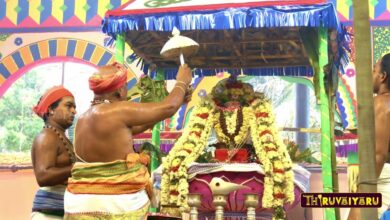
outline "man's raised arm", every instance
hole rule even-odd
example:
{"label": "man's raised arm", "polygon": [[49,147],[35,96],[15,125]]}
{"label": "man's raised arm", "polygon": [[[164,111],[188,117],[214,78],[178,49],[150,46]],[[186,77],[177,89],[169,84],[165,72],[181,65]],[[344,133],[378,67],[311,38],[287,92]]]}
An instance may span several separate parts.
{"label": "man's raised arm", "polygon": [[182,66],[180,66],[176,79],[176,84],[173,89],[170,93],[163,101],[156,103],[137,103],[123,102],[113,103],[117,106],[115,108],[117,111],[117,116],[121,117],[127,126],[131,127],[135,126],[148,124],[157,122],[165,119],[170,117],[176,113],[185,100],[186,91],[192,79],[191,69],[185,64]]}

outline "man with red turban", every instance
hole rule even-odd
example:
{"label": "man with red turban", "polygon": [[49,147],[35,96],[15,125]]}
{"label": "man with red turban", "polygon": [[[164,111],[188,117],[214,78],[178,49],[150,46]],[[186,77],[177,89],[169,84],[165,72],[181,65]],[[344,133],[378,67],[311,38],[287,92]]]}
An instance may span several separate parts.
{"label": "man with red turban", "polygon": [[[123,86],[127,81],[127,71],[124,66],[121,65],[117,63],[114,63],[110,66],[104,66],[100,68],[98,72],[92,75],[89,79],[89,86],[92,91],[96,94],[100,94],[107,93],[117,90]],[[113,71],[115,71],[110,74],[105,74],[105,72],[109,69],[113,69]]]}
{"label": "man with red turban", "polygon": [[125,219],[143,219],[148,212],[151,195],[151,182],[147,166],[149,159],[148,155],[135,153],[133,149],[133,135],[142,132],[151,127],[156,123],[172,116],[186,100],[187,90],[192,78],[191,71],[186,65],[181,66],[177,74],[175,87],[163,101],[156,103],[136,103],[127,101],[127,69],[119,64],[114,64],[101,67],[89,79],[89,85],[94,94],[91,108],[81,115],[78,120],[75,132],[75,152],[80,162],[76,162],[72,170],[72,175],[68,182],[68,186],[65,195],[65,219],[82,219],[93,213],[94,217],[104,219],[113,219],[117,217]]}
{"label": "man with red turban", "polygon": [[33,143],[32,150],[32,162],[37,182],[40,187],[34,199],[31,218],[34,219],[62,219],[64,214],[63,197],[65,190],[67,181],[71,173],[71,169],[75,161],[75,157],[72,144],[65,134],[65,130],[72,125],[76,113],[76,109],[74,98],[71,92],[61,86],[55,86],[46,91],[37,104],[33,109],[36,114],[43,119],[45,125],[40,133],[36,137]]}

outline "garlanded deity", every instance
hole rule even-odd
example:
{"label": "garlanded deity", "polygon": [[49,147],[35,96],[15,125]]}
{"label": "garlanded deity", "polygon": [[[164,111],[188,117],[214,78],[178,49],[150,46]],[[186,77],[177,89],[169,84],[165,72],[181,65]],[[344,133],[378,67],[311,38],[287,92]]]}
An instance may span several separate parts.
{"label": "garlanded deity", "polygon": [[234,75],[225,81],[223,81],[214,87],[211,95],[215,105],[215,116],[218,121],[214,124],[214,129],[218,142],[212,145],[216,148],[214,155],[214,160],[221,162],[255,162],[257,157],[250,157],[255,155],[253,149],[249,132],[249,125],[248,114],[250,103],[255,100],[256,95],[260,98],[261,94],[259,93],[255,94],[251,85],[237,80]]}
{"label": "garlanded deity", "polygon": [[192,112],[190,120],[183,133],[167,156],[163,161],[163,169],[161,187],[161,206],[188,208],[187,203],[189,189],[187,168],[195,161],[210,147],[208,140],[213,132],[218,142],[212,144],[216,149],[210,162],[225,163],[244,163],[253,162],[260,163],[264,170],[264,189],[262,203],[263,208],[273,208],[278,216],[283,215],[283,204],[294,202],[294,189],[292,163],[286,147],[279,137],[274,122],[275,121],[270,102],[260,93],[256,93],[250,84],[239,81],[234,75],[218,83],[209,95],[205,95]]}

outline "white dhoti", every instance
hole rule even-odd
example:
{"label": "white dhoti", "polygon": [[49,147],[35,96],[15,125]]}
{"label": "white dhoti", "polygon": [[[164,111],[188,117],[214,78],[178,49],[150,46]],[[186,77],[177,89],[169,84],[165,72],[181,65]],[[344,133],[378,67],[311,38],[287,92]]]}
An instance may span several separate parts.
{"label": "white dhoti", "polygon": [[[382,204],[381,208],[378,208],[378,219],[380,219],[383,213],[389,208],[390,202],[390,163],[385,163],[381,172],[381,174],[377,182],[378,182],[377,187],[377,192],[382,194]],[[345,215],[343,219],[348,219],[348,218],[350,210],[349,208]]]}
{"label": "white dhoti", "polygon": [[65,192],[65,209],[68,214],[87,213],[109,213],[113,215],[119,215],[129,213],[134,213],[138,210],[148,208],[149,206],[149,199],[147,194],[145,190],[140,191],[132,194],[112,195],[83,194],[74,194],[68,191]]}
{"label": "white dhoti", "polygon": [[64,218],[60,216],[58,216],[45,214],[40,212],[32,212],[30,218],[31,216],[31,220],[57,220],[61,219],[61,220]]}

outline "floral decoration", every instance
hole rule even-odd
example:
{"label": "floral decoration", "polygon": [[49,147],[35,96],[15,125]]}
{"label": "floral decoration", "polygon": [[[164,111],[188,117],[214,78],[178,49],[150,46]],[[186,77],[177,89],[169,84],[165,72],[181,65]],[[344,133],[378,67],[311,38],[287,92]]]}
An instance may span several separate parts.
{"label": "floral decoration", "polygon": [[222,81],[214,87],[211,95],[203,97],[201,103],[194,108],[190,122],[166,158],[163,159],[163,166],[161,200],[161,206],[175,206],[187,209],[188,186],[189,188],[187,169],[202,153],[205,148],[212,129],[216,131],[217,136],[220,141],[227,144],[231,150],[242,145],[249,136],[252,140],[256,156],[262,164],[265,172],[264,187],[262,202],[263,208],[273,208],[275,212],[274,218],[283,219],[285,215],[282,205],[294,202],[294,189],[292,163],[286,147],[279,137],[275,125],[275,121],[270,102],[261,94],[254,92],[250,84],[240,82],[234,76],[226,80]]}

